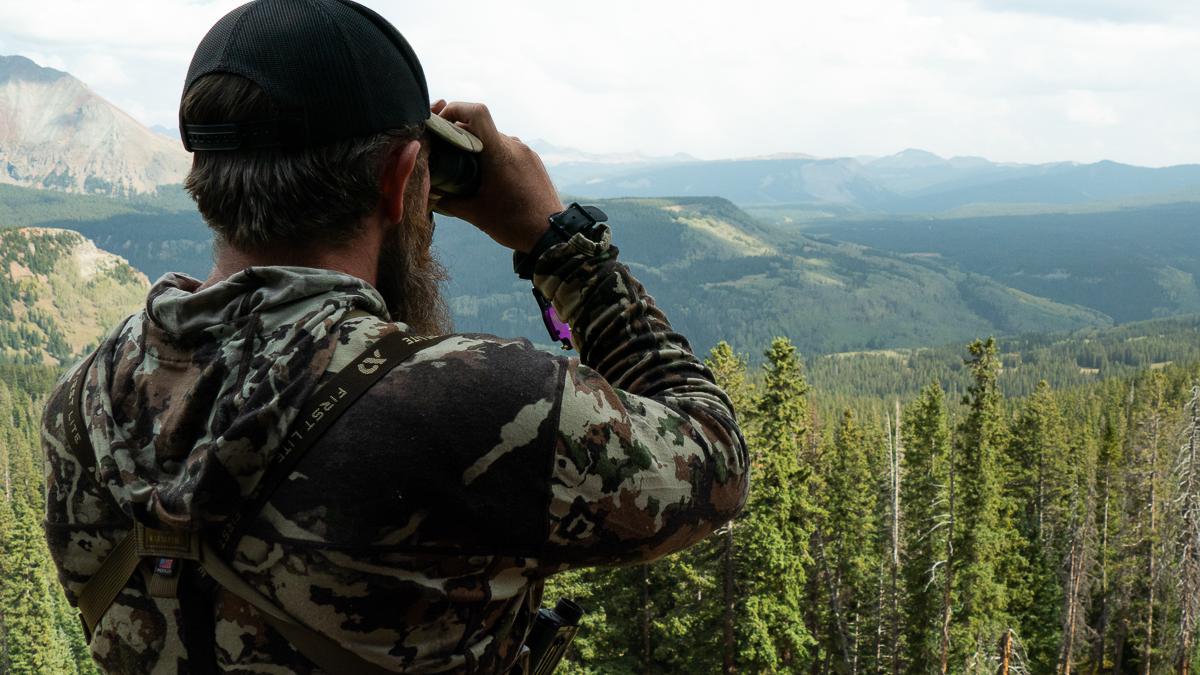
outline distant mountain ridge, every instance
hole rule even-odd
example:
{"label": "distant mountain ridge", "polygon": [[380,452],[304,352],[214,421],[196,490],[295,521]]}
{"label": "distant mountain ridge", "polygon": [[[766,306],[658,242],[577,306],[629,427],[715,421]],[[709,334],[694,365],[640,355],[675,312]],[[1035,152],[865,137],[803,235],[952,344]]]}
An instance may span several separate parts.
{"label": "distant mountain ridge", "polygon": [[67,73],[41,66],[22,56],[0,56],[0,183],[71,192],[125,197],[155,192],[160,185],[181,183],[190,165],[190,157],[178,142],[151,131]]}
{"label": "distant mountain ridge", "polygon": [[561,190],[571,195],[598,198],[720,195],[742,206],[781,206],[832,207],[843,213],[935,213],[982,204],[1040,205],[1074,205],[1166,194],[1193,189],[1200,193],[1200,165],[1190,164],[1159,168],[1140,167],[1108,161],[1085,164],[1065,162],[1032,165],[994,162],[977,156],[945,158],[923,150],[911,148],[889,156],[876,158],[817,158],[794,153],[757,158],[657,163],[579,163],[549,167]]}

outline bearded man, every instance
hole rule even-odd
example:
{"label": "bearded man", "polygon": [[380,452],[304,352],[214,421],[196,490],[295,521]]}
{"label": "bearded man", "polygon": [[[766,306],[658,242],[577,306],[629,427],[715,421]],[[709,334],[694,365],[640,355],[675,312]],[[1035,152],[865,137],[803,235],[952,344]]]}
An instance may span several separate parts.
{"label": "bearded man", "polygon": [[[66,594],[81,610],[92,654],[105,672],[529,672],[525,642],[548,576],[571,568],[649,561],[697,542],[736,514],[747,496],[747,456],[730,401],[618,256],[600,210],[562,205],[537,154],[497,129],[484,105],[430,101],[420,62],[398,31],[378,14],[349,0],[257,0],[232,11],[211,29],[193,56],[180,106],[181,133],[195,161],[185,184],[215,236],[215,266],[207,281],[170,273],[153,284],[144,309],[116,326],[95,352],[68,373],[47,404],[43,435],[48,470],[47,536]],[[446,275],[431,253],[434,207],[471,223],[515,254],[515,265],[569,325],[579,360],[536,349],[528,340],[453,333],[439,288]],[[478,189],[456,196],[440,189],[429,166],[455,152],[477,152]]]}

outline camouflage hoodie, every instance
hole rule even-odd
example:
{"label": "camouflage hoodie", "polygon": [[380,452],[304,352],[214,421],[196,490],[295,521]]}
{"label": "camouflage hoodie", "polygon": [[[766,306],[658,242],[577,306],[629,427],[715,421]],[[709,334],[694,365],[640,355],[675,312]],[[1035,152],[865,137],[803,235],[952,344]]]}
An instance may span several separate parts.
{"label": "camouflage hoodie", "polygon": [[[534,282],[572,325],[580,360],[547,353],[525,341],[459,333],[417,354],[384,377],[329,430],[273,495],[237,545],[231,563],[250,583],[303,623],[340,641],[364,658],[399,672],[501,672],[515,661],[547,575],[576,566],[651,560],[695,543],[740,510],[747,488],[747,454],[728,399],[624,265],[605,230],[599,243],[579,235],[547,252],[538,262]],[[43,434],[47,465],[47,537],[71,602],[135,519],[153,526],[210,530],[240,509],[303,403],[320,384],[384,334],[408,329],[390,318],[378,293],[362,280],[326,270],[264,266],[245,270],[207,289],[182,275],[167,275],[151,289],[145,310],[128,318],[102,344],[84,383],[83,411],[99,468],[96,476],[84,475],[62,441],[66,389],[60,385],[47,406]],[[182,672],[190,670],[183,638],[191,618],[175,599],[149,597],[143,576],[137,573],[95,630],[90,649],[106,672]],[[211,602],[216,664],[227,672],[315,672],[315,668],[239,599],[218,590]]]}

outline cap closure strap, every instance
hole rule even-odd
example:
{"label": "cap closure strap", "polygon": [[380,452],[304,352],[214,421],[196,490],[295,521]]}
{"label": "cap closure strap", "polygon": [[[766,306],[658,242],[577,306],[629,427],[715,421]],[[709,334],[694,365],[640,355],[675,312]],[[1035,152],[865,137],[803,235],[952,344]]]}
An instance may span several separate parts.
{"label": "cap closure strap", "polygon": [[183,138],[185,149],[192,151],[224,151],[278,147],[303,144],[305,140],[303,119],[282,118],[249,122],[214,124],[183,124]]}

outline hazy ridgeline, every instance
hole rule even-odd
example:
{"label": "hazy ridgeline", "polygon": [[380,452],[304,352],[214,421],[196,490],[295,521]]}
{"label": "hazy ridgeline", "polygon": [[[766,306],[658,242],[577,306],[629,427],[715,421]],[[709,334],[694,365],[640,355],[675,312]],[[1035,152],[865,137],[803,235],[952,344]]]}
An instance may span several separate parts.
{"label": "hazy ridgeline", "polygon": [[[1200,598],[1200,552],[1188,545],[1200,535],[1200,457],[1194,386],[1200,381],[1200,360],[1131,370],[1086,384],[1037,385],[1031,395],[1008,399],[1001,391],[1021,370],[1005,368],[993,341],[977,342],[958,355],[961,400],[946,395],[938,383],[899,397],[873,395],[872,380],[895,378],[895,357],[862,361],[834,393],[808,384],[799,354],[781,337],[765,349],[763,369],[752,370],[723,343],[709,355],[709,363],[734,400],[751,450],[754,483],[749,502],[740,517],[696,547],[648,565],[571,572],[551,579],[547,599],[569,594],[591,610],[563,673],[706,672],[891,673],[965,672],[995,673],[1008,640],[1012,672],[1168,672],[1199,660],[1194,638]],[[74,614],[61,597],[41,537],[43,482],[37,429],[41,405],[58,371],[44,366],[0,366],[0,469],[0,673],[92,672]],[[1159,333],[1151,359],[1191,353],[1195,336],[1147,323]],[[1093,354],[1109,363],[1128,356],[1121,344],[1154,344],[1152,338],[1127,334],[1092,339]]]}

